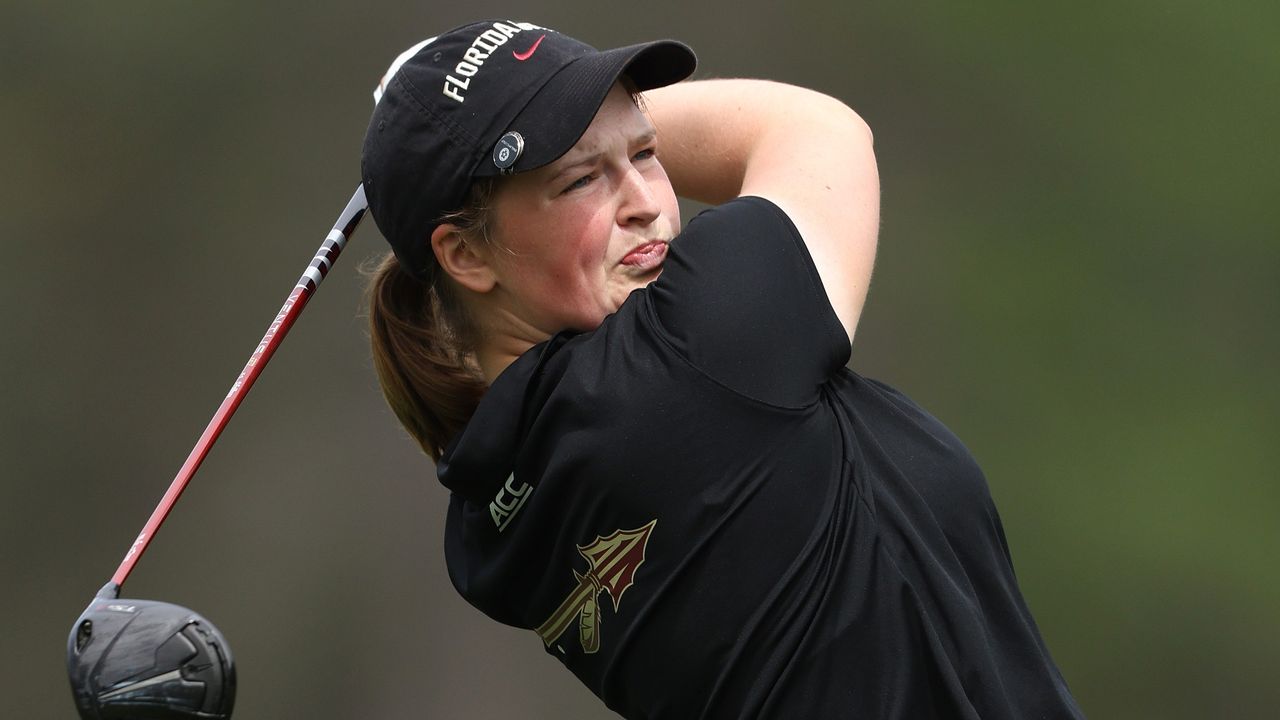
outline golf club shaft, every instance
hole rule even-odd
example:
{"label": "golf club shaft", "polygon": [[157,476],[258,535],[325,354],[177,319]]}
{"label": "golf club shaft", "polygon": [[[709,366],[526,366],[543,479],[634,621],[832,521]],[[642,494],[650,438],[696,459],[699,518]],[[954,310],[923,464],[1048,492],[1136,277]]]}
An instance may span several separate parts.
{"label": "golf club shaft", "polygon": [[357,189],[311,262],[288,297],[169,487],[142,530],[127,552],[110,582],[99,592],[99,596],[117,596],[121,587],[235,411],[341,252],[347,240],[355,230],[368,206],[362,184]]}

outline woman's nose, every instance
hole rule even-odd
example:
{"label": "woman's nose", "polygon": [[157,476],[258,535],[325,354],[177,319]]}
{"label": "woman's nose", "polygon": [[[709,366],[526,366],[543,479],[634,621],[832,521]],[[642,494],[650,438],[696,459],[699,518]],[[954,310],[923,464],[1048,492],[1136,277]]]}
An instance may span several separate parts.
{"label": "woman's nose", "polygon": [[661,213],[661,206],[649,185],[649,181],[637,168],[631,167],[626,172],[622,180],[620,191],[625,196],[619,210],[619,222],[624,225],[634,223],[647,225],[655,220]]}

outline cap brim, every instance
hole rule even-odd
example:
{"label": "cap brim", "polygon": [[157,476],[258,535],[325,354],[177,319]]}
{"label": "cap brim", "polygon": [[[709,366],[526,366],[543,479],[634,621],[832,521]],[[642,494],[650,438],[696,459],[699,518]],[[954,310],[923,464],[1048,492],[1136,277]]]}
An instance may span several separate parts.
{"label": "cap brim", "polygon": [[[523,172],[547,165],[568,152],[588,128],[610,90],[620,77],[626,75],[640,92],[676,83],[690,76],[696,68],[696,57],[689,47],[677,41],[661,40],[591,54],[571,62],[546,83],[509,125],[507,130],[521,133],[525,143],[523,154],[511,169],[515,172]],[[476,177],[498,175],[500,170],[485,158],[475,172]]]}

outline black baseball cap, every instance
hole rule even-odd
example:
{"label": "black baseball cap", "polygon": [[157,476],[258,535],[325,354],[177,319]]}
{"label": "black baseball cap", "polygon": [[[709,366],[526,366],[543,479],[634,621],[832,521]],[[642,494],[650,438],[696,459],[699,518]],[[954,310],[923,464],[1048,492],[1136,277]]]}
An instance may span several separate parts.
{"label": "black baseball cap", "polygon": [[402,268],[421,281],[430,281],[435,261],[428,239],[443,214],[459,209],[475,179],[531,170],[551,163],[572,148],[590,124],[614,83],[624,74],[639,91],[670,85],[692,75],[697,61],[691,49],[678,41],[664,40],[601,51],[564,34],[526,22],[488,20],[462,26],[411,47],[394,62],[374,94],[376,104],[363,144],[362,177],[372,217],[392,247]]}

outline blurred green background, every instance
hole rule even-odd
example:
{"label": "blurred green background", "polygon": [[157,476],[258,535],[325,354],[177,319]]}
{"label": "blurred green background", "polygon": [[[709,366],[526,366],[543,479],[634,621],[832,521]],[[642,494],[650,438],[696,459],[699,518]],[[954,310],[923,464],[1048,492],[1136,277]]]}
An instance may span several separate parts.
{"label": "blurred green background", "polygon": [[[0,328],[0,558],[6,608],[0,640],[4,717],[73,717],[64,667],[65,638],[73,620],[115,567],[358,181],[358,153],[375,82],[395,54],[423,37],[485,15],[535,20],[607,47],[670,35],[700,51],[700,76],[762,76],[816,87],[848,101],[874,127],[883,183],[883,233],[876,277],[852,365],[902,388],[952,426],[983,464],[1005,521],[1023,590],[1069,683],[1090,718],[1273,718],[1280,703],[1280,470],[1280,340],[1280,166],[1274,132],[1280,125],[1280,4],[1256,2],[900,3],[773,2],[525,3],[290,2],[256,4],[140,0],[124,3],[6,3],[0,10],[0,199],[4,220]],[[452,592],[441,561],[443,489],[381,401],[367,353],[358,267],[383,249],[368,222],[268,368],[127,586],[127,594],[187,604],[213,619],[231,640],[241,674],[237,718],[606,718],[611,714],[542,651],[536,635],[491,624]]]}

